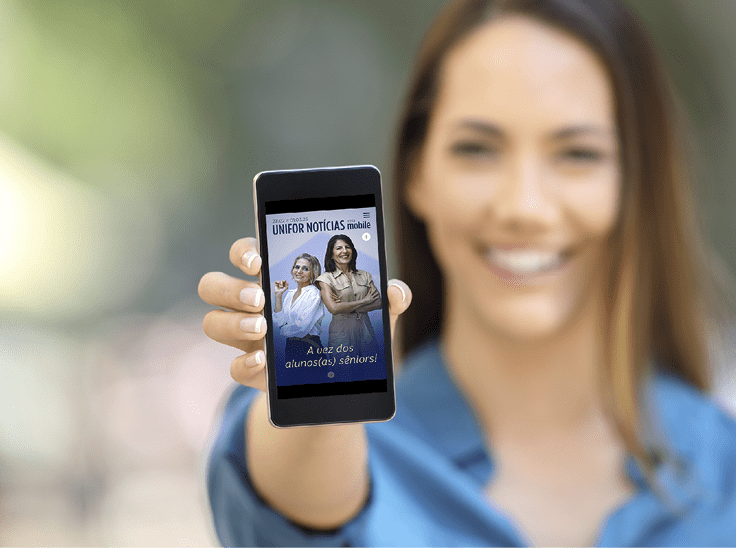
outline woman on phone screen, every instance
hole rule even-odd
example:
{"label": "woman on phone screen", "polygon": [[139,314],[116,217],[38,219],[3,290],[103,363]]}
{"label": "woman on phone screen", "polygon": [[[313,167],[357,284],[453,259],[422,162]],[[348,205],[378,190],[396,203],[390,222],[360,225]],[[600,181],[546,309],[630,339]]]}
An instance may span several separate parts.
{"label": "woman on phone screen", "polygon": [[352,241],[348,236],[340,234],[331,237],[327,245],[324,263],[325,272],[318,277],[316,281],[320,289],[325,306],[332,315],[329,331],[328,347],[335,349],[341,347],[351,348],[349,354],[357,356],[371,356],[378,352],[374,330],[367,313],[372,310],[377,310],[381,305],[380,294],[374,284],[370,273],[357,269],[356,263],[358,255]]}
{"label": "woman on phone screen", "polygon": [[287,280],[275,281],[274,323],[278,326],[283,336],[287,337],[285,349],[286,362],[304,360],[311,347],[313,353],[318,355],[322,347],[320,336],[321,325],[324,314],[324,306],[321,300],[319,291],[315,285],[315,281],[320,274],[321,270],[318,259],[308,253],[302,253],[295,260],[291,270],[293,279],[297,284],[296,289],[289,289]]}
{"label": "woman on phone screen", "polygon": [[[405,282],[388,282],[392,319],[414,302],[403,315],[399,341],[405,364],[396,385],[397,413],[391,422],[277,430],[267,423],[264,397],[251,388],[239,387],[230,398],[208,470],[210,500],[219,539],[226,544],[365,546],[558,545],[733,545],[736,532],[736,423],[709,400],[709,345],[728,316],[719,306],[693,207],[675,102],[661,60],[645,31],[621,0],[465,0],[451,3],[432,24],[420,48],[399,122],[394,181],[399,269]],[[261,346],[261,335],[242,334],[244,356],[233,363],[232,376],[243,385],[264,389],[262,365],[250,367]],[[233,318],[211,313],[204,328],[216,340],[233,343],[233,319],[255,319],[259,312],[242,306]],[[260,267],[252,239],[234,245],[231,259],[251,275]],[[202,298],[221,306],[211,295],[236,294],[245,282],[203,279]]]}

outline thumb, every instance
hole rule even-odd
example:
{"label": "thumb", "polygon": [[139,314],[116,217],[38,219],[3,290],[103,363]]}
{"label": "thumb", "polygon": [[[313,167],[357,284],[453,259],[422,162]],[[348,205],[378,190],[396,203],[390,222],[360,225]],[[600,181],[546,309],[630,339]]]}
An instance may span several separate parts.
{"label": "thumb", "polygon": [[394,335],[396,322],[398,318],[410,305],[412,298],[412,293],[408,286],[403,281],[395,279],[390,279],[388,283],[387,293],[389,301],[389,309],[392,339]]}

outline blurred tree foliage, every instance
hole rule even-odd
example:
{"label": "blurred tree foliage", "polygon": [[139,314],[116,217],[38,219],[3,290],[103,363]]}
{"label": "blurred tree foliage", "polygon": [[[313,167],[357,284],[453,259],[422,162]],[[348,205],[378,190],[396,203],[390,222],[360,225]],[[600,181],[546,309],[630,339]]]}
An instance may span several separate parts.
{"label": "blurred tree foliage", "polygon": [[[145,277],[125,299],[107,310],[159,311],[183,296],[194,294],[199,277],[211,268],[235,272],[226,262],[231,241],[253,232],[251,181],[256,172],[266,169],[361,163],[377,164],[390,187],[390,160],[395,117],[413,54],[427,25],[443,2],[439,0],[371,1],[197,0],[100,0],[94,1],[0,0],[0,132],[73,178],[80,185],[98,189],[118,206],[115,214],[129,221],[111,224],[130,248],[127,256],[113,245],[98,263],[125,273],[123,278]],[[714,240],[733,267],[736,257],[729,240],[736,234],[736,221],[723,213],[736,203],[736,190],[729,183],[736,174],[736,164],[730,151],[734,145],[734,65],[736,40],[730,32],[736,10],[728,0],[704,3],[674,2],[632,2],[660,46],[692,117],[704,158],[701,171],[708,223]],[[136,247],[148,266],[133,267]],[[95,275],[107,275],[102,265]]]}

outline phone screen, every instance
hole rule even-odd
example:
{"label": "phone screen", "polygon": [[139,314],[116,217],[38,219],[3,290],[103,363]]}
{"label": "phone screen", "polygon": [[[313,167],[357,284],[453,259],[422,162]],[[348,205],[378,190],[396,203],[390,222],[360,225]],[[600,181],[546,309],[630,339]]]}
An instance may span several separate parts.
{"label": "phone screen", "polygon": [[284,399],[383,392],[388,391],[386,347],[384,339],[382,282],[381,277],[376,199],[374,194],[271,201],[264,202],[270,287],[263,290],[271,291],[273,348],[277,399]]}

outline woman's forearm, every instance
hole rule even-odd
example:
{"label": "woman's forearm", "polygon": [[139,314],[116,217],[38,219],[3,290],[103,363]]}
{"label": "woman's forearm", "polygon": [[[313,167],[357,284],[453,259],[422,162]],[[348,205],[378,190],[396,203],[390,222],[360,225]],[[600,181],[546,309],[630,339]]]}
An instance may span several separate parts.
{"label": "woman's forearm", "polygon": [[380,309],[382,305],[381,298],[377,296],[377,298],[370,302],[366,303],[355,309],[355,312],[367,312],[375,310]]}
{"label": "woman's forearm", "polygon": [[251,405],[247,418],[246,460],[252,482],[259,493],[271,506],[295,522],[317,529],[330,529],[342,525],[360,511],[368,495],[367,441],[364,426],[360,424],[330,425],[313,427],[278,429],[272,426],[268,420],[265,394],[259,394]]}
{"label": "woman's forearm", "polygon": [[334,315],[335,314],[355,312],[358,308],[367,304],[365,300],[361,299],[355,301],[335,303],[325,303],[326,306],[329,312]]}
{"label": "woman's forearm", "polygon": [[310,319],[307,319],[306,321],[290,323],[283,328],[282,329],[282,334],[287,337],[293,337],[302,338],[308,335],[316,323]]}

